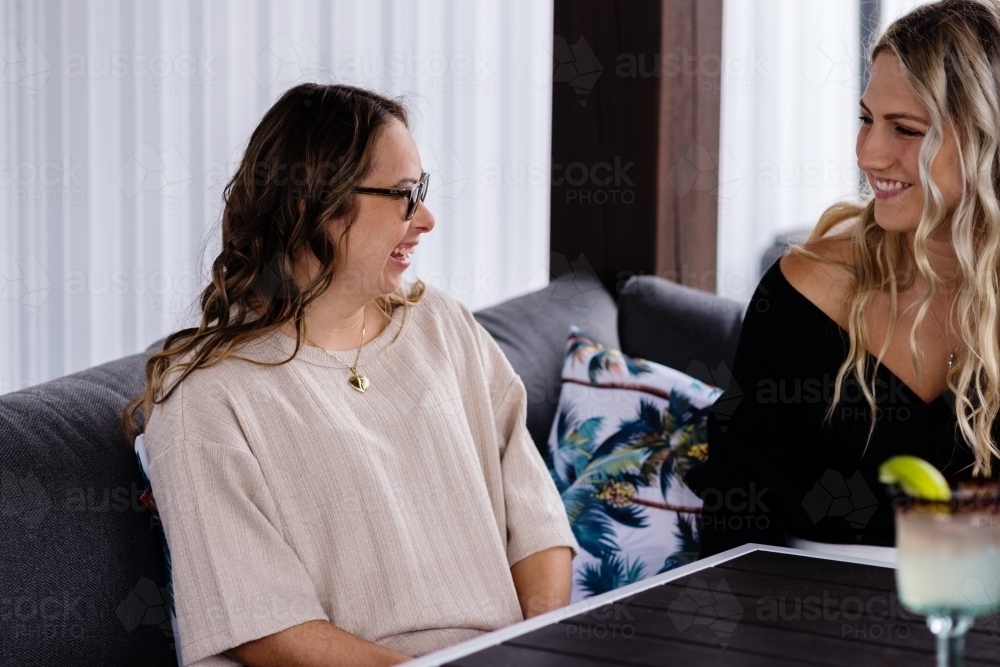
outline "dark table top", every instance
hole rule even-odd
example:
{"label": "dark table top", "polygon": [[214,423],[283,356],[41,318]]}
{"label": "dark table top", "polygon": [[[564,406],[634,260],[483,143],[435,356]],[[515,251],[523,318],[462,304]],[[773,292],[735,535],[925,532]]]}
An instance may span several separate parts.
{"label": "dark table top", "polygon": [[[499,667],[646,665],[867,665],[916,667],[935,664],[933,637],[922,617],[905,611],[896,599],[894,569],[888,564],[791,549],[747,545],[621,589],[482,636],[407,663],[412,666]],[[996,616],[979,618],[966,637],[966,665],[1000,665],[1000,644]]]}

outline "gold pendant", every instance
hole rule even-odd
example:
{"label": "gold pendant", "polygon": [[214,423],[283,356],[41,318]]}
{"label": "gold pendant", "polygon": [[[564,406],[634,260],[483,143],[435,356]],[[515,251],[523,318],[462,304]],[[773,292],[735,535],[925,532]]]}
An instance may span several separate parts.
{"label": "gold pendant", "polygon": [[360,393],[364,393],[368,388],[370,383],[367,377],[356,373],[349,378],[350,385]]}

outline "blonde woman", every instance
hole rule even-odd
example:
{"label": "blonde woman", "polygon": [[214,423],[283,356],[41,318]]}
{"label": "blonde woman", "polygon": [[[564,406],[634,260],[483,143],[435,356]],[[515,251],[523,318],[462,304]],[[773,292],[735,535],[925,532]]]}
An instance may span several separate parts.
{"label": "blonde woman", "polygon": [[795,247],[765,273],[748,307],[733,371],[734,384],[720,401],[709,421],[709,461],[690,471],[686,481],[704,498],[702,556],[749,542],[799,546],[885,558],[894,542],[893,513],[877,474],[878,466],[893,454],[913,454],[934,463],[952,481],[998,474],[997,412],[1000,405],[1000,165],[998,158],[1000,127],[1000,7],[995,0],[944,0],[918,7],[889,26],[870,49],[870,79],[861,99],[857,159],[871,192],[865,203],[840,203],[826,210],[804,245]]}
{"label": "blonde woman", "polygon": [[574,540],[560,497],[526,428],[526,391],[496,343],[461,304],[431,288],[402,282],[411,254],[436,222],[423,201],[429,184],[400,104],[359,88],[305,84],[289,90],[266,114],[250,139],[244,158],[225,192],[221,251],[212,268],[212,283],[201,293],[202,324],[171,335],[147,364],[147,391],[125,409],[125,428],[135,433],[134,413],[143,409],[150,480],[170,552],[181,654],[185,665],[392,665],[569,603]]}

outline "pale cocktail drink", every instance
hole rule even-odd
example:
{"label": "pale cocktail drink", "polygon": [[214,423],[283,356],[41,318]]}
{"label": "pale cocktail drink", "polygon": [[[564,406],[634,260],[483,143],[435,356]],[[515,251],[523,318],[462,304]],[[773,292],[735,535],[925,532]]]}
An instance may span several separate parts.
{"label": "pale cocktail drink", "polygon": [[946,611],[979,615],[995,612],[995,596],[1000,578],[1000,516],[980,512],[960,513],[941,513],[911,509],[897,515],[897,542],[898,550],[897,583],[902,603],[910,610],[925,615]]}
{"label": "pale cocktail drink", "polygon": [[1000,522],[995,485],[958,490],[950,501],[936,502],[914,501],[896,504],[896,543],[898,550],[896,578],[900,601],[907,610],[927,616],[928,627],[938,636],[938,665],[960,665],[965,632],[977,616],[995,614],[1000,606]]}

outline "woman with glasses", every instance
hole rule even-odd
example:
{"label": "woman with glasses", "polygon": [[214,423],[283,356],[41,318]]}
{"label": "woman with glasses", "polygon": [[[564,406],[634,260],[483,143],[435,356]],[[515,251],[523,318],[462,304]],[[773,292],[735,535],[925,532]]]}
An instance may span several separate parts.
{"label": "woman with glasses", "polygon": [[569,603],[571,559],[577,550],[560,497],[527,431],[525,388],[494,341],[461,303],[418,281],[407,287],[402,277],[419,242],[436,224],[424,201],[429,184],[400,104],[355,87],[305,84],[291,89],[264,115],[225,194],[221,252],[213,264],[211,284],[201,293],[201,324],[172,334],[147,363],[147,389],[125,409],[124,425],[131,436],[141,407],[150,480],[169,548],[180,645],[185,664],[391,665]]}
{"label": "woman with glasses", "polygon": [[865,202],[839,202],[824,212],[805,244],[795,246],[765,273],[750,303],[741,332],[730,385],[708,420],[708,460],[689,470],[685,480],[705,500],[701,540],[702,557],[750,542],[790,546],[888,560],[895,537],[893,509],[878,473],[881,463],[896,455],[913,455],[931,462],[953,484],[1000,475],[1000,339],[997,325],[1000,297],[1000,4],[995,0],[944,0],[922,5],[892,23],[870,48],[871,77],[860,101],[856,157],[868,187]]}

